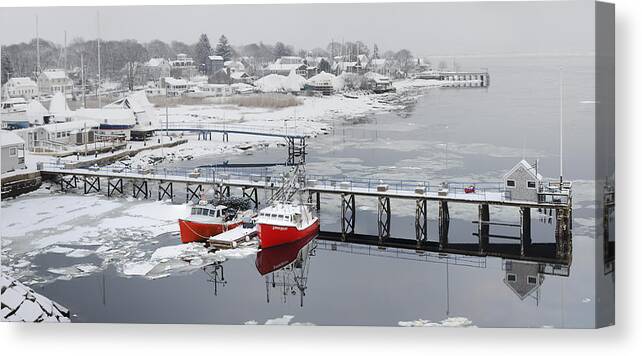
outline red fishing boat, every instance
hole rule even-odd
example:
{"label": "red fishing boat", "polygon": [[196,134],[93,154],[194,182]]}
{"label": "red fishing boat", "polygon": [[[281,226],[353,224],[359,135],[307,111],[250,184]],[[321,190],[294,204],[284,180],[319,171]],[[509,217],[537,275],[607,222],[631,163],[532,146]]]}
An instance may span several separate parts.
{"label": "red fishing boat", "polygon": [[256,221],[258,229],[260,248],[266,248],[291,243],[318,234],[320,225],[318,217],[313,216],[311,208],[306,205],[290,203],[276,203],[261,210]]}
{"label": "red fishing boat", "polygon": [[205,242],[208,238],[229,230],[234,228],[242,224],[245,213],[240,214],[224,205],[216,205],[203,201],[191,208],[191,213],[186,219],[179,219],[180,235],[182,243],[197,242]]}

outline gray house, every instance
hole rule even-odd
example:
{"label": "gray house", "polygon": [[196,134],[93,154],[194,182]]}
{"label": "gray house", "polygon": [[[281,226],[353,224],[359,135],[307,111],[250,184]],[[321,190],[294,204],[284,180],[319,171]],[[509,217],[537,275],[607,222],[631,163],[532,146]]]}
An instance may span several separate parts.
{"label": "gray house", "polygon": [[504,264],[505,274],[503,282],[522,300],[523,300],[534,292],[540,287],[544,280],[544,277],[539,272],[539,264],[527,262],[508,260]]}
{"label": "gray house", "polygon": [[503,177],[505,186],[511,200],[534,201],[538,201],[538,193],[543,177],[537,172],[537,168],[532,166],[524,160],[522,160],[507,173]]}
{"label": "gray house", "polygon": [[25,161],[24,147],[25,143],[23,139],[13,132],[5,130],[0,130],[1,160],[1,172],[2,174],[26,168]]}

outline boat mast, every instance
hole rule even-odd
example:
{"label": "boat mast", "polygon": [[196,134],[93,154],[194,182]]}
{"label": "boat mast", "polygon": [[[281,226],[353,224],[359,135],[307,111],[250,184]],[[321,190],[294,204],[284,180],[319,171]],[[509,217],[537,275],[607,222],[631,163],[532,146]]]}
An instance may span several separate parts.
{"label": "boat mast", "polygon": [[36,54],[37,58],[36,75],[36,79],[38,87],[38,101],[40,101],[40,89],[39,85],[40,69],[40,54],[39,39],[38,20],[38,16],[36,15],[35,23],[36,27]]}
{"label": "boat mast", "polygon": [[97,88],[98,106],[100,109],[101,105],[100,89],[101,77],[101,66],[100,35],[100,26],[99,13],[97,10],[97,57],[98,55],[97,62],[98,68],[97,77],[98,79]]}
{"label": "boat mast", "polygon": [[559,161],[560,169],[560,190],[562,190],[563,176],[563,82],[562,67],[560,67],[560,73],[559,71],[560,79],[559,83],[560,85],[560,116],[559,120],[560,140],[560,163]]}

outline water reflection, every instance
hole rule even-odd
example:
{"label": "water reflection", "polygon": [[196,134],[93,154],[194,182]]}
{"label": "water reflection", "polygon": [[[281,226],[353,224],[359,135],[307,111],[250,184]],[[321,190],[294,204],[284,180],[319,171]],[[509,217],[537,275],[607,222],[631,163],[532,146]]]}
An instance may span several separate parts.
{"label": "water reflection", "polygon": [[295,297],[298,293],[300,306],[303,307],[303,299],[306,293],[310,261],[310,257],[315,256],[316,240],[316,235],[315,235],[287,244],[261,250],[257,254],[255,262],[256,267],[259,273],[265,277],[266,293],[266,299],[267,303],[271,303],[271,290],[278,290],[278,297],[284,305],[290,296]]}

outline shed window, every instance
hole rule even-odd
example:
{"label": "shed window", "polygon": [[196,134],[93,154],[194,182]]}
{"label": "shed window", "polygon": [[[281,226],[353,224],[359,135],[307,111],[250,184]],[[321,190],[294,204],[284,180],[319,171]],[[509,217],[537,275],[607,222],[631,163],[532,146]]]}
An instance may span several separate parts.
{"label": "shed window", "polygon": [[510,282],[515,282],[516,280],[516,274],[510,273],[508,273],[507,276],[507,281]]}
{"label": "shed window", "polygon": [[507,187],[515,187],[515,181],[513,180],[507,180],[506,183]]}
{"label": "shed window", "polygon": [[10,156],[12,157],[17,155],[17,148],[13,147],[14,148],[10,148],[9,153]]}
{"label": "shed window", "polygon": [[529,285],[533,285],[537,284],[537,278],[534,276],[529,275],[527,278],[527,282]]}
{"label": "shed window", "polygon": [[535,189],[536,187],[536,182],[534,181],[528,181],[527,183],[527,187],[531,189]]}

